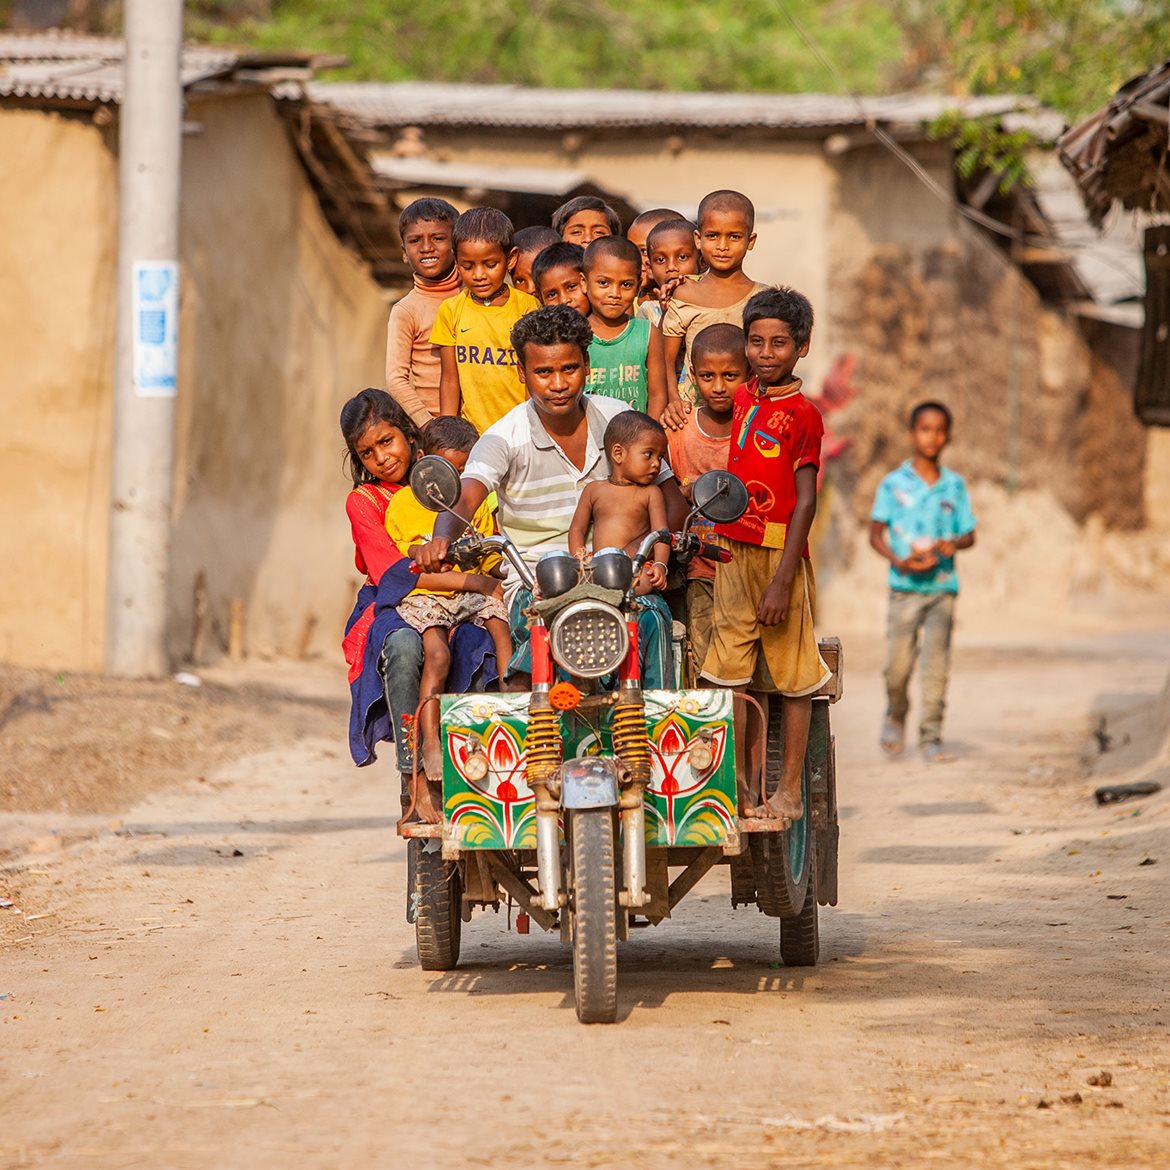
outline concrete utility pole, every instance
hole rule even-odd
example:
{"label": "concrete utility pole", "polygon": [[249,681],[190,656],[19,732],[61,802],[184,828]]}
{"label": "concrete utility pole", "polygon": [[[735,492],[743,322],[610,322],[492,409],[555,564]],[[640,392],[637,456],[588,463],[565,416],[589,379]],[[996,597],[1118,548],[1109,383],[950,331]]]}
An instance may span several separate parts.
{"label": "concrete utility pole", "polygon": [[107,603],[106,666],[111,673],[130,676],[160,676],[170,668],[167,644],[168,580],[177,378],[178,234],[183,93],[179,70],[184,16],[182,0],[125,0],[125,84],[119,130],[119,228],[112,487]]}

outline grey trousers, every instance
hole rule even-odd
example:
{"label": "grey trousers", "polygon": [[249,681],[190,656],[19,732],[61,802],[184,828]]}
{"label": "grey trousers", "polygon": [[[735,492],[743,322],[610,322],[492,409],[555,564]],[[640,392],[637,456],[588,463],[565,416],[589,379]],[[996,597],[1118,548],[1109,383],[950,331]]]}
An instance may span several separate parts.
{"label": "grey trousers", "polygon": [[939,743],[941,738],[949,671],[952,627],[956,595],[948,593],[920,594],[893,590],[890,595],[887,630],[887,652],[884,675],[887,692],[887,718],[900,724],[905,722],[909,708],[908,685],[921,649],[922,714],[919,726],[919,746]]}

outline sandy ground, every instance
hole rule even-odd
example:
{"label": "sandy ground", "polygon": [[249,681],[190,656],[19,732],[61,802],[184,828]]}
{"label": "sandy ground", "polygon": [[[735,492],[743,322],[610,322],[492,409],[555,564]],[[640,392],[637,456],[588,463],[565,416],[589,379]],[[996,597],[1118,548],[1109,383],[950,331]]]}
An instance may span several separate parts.
{"label": "sandy ground", "polygon": [[535,1166],[726,1166],[1161,1167],[1170,1164],[1169,958],[1170,798],[1097,809],[1089,797],[1112,756],[1091,771],[1083,756],[1099,713],[1110,715],[1120,766],[1133,767],[1170,659],[1170,628],[1006,646],[960,644],[949,727],[963,758],[948,768],[882,760],[874,743],[880,698],[876,642],[847,641],[847,698],[834,708],[843,817],[841,906],[822,911],[823,963],[813,971],[780,966],[777,925],[751,909],[731,913],[724,874],[710,875],[668,924],[637,933],[621,952],[621,1023],[585,1029],[574,1020],[568,952],[552,936],[509,934],[505,915],[478,915],[464,934],[464,964],[447,976],[420,973],[403,913],[404,852],[392,834],[394,802],[384,769],[353,770],[339,739],[317,734],[322,707],[286,745],[259,752],[237,742],[229,762],[208,769],[194,747],[189,772],[111,821],[105,808],[64,844],[51,811],[0,816],[10,855],[0,889],[15,905],[0,914],[0,1167],[206,1167]]}

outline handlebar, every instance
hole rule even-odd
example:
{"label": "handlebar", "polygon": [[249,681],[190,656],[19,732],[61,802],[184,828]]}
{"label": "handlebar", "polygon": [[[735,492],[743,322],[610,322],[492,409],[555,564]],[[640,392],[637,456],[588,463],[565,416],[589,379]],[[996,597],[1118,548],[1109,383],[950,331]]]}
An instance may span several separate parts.
{"label": "handlebar", "polygon": [[[535,578],[519,551],[509,538],[503,535],[484,536],[475,531],[468,531],[450,543],[446,560],[461,569],[473,569],[490,553],[499,553],[509,562],[523,584],[530,590],[535,589]],[[419,572],[416,564],[411,571]]]}
{"label": "handlebar", "polygon": [[734,559],[729,549],[704,541],[700,541],[697,555],[706,559],[722,563],[729,563]]}
{"label": "handlebar", "polygon": [[[467,531],[449,544],[446,560],[460,569],[473,569],[489,554],[494,552],[502,555],[516,572],[521,582],[530,590],[535,590],[536,584],[534,575],[518,549],[505,534],[484,536],[474,531]],[[721,563],[729,563],[733,557],[729,550],[703,540],[689,531],[674,532],[665,528],[649,533],[641,542],[632,562],[632,578],[635,585],[656,544],[669,544],[685,562],[698,556]],[[415,573],[422,572],[415,563],[410,570]]]}
{"label": "handlebar", "polygon": [[633,567],[632,578],[636,585],[642,569],[651,555],[656,544],[664,543],[673,545],[675,536],[669,529],[661,529],[650,533],[643,539],[633,559]]}

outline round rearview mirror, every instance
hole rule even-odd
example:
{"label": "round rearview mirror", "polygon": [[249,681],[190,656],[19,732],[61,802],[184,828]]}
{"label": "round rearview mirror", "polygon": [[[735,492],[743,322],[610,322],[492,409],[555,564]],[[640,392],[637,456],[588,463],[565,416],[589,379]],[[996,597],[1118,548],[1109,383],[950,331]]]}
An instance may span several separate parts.
{"label": "round rearview mirror", "polygon": [[437,455],[426,455],[417,460],[411,471],[409,479],[410,486],[418,502],[431,511],[440,512],[454,507],[461,497],[461,479],[458,471],[447,459]]}
{"label": "round rearview mirror", "polygon": [[720,470],[711,470],[700,475],[694,482],[692,488],[692,500],[694,505],[703,516],[714,523],[727,524],[739,519],[747,509],[749,500],[747,489],[742,480],[732,473]]}

